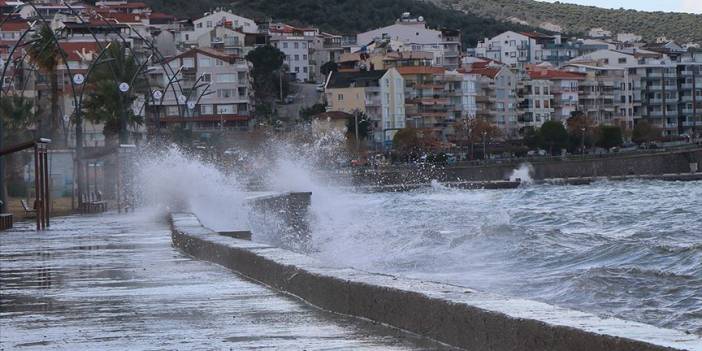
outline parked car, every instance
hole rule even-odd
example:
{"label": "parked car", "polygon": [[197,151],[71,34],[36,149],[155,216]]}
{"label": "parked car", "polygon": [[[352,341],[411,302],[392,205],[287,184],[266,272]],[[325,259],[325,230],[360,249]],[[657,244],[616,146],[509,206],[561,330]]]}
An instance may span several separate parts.
{"label": "parked car", "polygon": [[318,84],[316,87],[316,91],[320,92],[324,92],[325,88],[325,84]]}

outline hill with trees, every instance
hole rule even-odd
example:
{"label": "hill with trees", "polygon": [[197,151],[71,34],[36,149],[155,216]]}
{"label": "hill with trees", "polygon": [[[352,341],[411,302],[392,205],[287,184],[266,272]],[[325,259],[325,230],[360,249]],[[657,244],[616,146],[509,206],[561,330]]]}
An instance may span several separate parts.
{"label": "hill with trees", "polygon": [[684,43],[691,42],[702,43],[702,15],[684,13],[652,12],[621,9],[609,9],[556,2],[552,3],[540,1],[528,0],[430,0],[439,5],[473,15],[491,18],[502,21],[510,21],[555,30],[559,27],[562,33],[586,33],[592,28],[601,28],[617,33],[634,33],[640,35],[646,40],[652,41],[661,36]]}
{"label": "hill with trees", "polygon": [[203,12],[218,8],[232,9],[236,14],[259,19],[270,18],[296,25],[311,25],[319,27],[321,30],[339,34],[352,34],[390,25],[404,12],[410,12],[417,16],[424,16],[430,27],[460,29],[463,35],[464,44],[473,46],[480,40],[487,36],[493,36],[507,30],[528,31],[536,28],[455,10],[428,1],[414,0],[300,0],[293,1],[285,0],[197,0],[146,0],[145,2],[158,11],[168,12],[180,17],[201,17]]}

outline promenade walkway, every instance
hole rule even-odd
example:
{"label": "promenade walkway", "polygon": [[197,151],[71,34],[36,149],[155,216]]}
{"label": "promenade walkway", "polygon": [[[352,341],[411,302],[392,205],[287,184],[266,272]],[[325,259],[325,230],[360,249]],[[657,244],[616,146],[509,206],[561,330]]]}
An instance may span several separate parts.
{"label": "promenade walkway", "polygon": [[21,223],[11,232],[0,232],[0,350],[28,349],[103,350],[343,350],[443,350],[441,345],[400,331],[352,318],[331,314],[247,280],[223,267],[191,259],[172,247],[168,225],[162,220],[145,214],[127,215],[109,215],[55,218],[50,231],[36,233],[31,223]]}

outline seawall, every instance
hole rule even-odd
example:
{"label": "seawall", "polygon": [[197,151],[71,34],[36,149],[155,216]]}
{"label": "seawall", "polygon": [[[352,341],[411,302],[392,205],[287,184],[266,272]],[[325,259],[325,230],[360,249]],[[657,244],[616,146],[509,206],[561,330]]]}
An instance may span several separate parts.
{"label": "seawall", "polygon": [[267,245],[221,235],[203,226],[193,214],[177,213],[171,215],[173,245],[191,256],[219,264],[278,290],[298,297],[313,305],[337,313],[365,318],[419,334],[467,350],[519,351],[523,350],[618,351],[681,350],[702,351],[702,339],[697,336],[634,322],[610,318],[604,319],[593,315],[528,300],[509,298],[453,285],[422,281],[329,266],[311,257]]}
{"label": "seawall", "polygon": [[[590,178],[607,177],[637,176],[690,173],[690,163],[702,165],[702,148],[652,153],[638,153],[599,157],[559,159],[555,158],[544,160],[537,159],[528,161],[533,166],[532,179],[537,180],[586,177]],[[498,181],[509,179],[509,175],[522,164],[524,160],[508,160],[503,162],[483,165],[471,165],[461,164],[453,166],[438,167],[394,166],[377,170],[365,169],[353,173],[353,182],[357,185],[381,185],[425,183],[435,180],[442,182],[471,181]]]}

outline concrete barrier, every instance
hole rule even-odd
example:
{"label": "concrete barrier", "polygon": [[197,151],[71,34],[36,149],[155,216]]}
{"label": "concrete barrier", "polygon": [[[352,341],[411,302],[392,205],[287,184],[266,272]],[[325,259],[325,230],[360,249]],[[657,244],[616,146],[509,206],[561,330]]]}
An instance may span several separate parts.
{"label": "concrete barrier", "polygon": [[311,257],[263,244],[223,236],[202,226],[195,215],[187,213],[171,214],[172,238],[175,246],[193,257],[222,265],[280,291],[294,295],[317,307],[338,313],[365,318],[412,332],[461,348],[470,350],[511,351],[556,350],[581,351],[626,351],[681,350],[702,351],[702,339],[697,336],[635,322],[611,318],[603,319],[591,314],[566,309],[538,302],[504,297],[453,285],[422,281],[329,266]]}
{"label": "concrete barrier", "polygon": [[308,252],[311,241],[308,217],[312,192],[285,192],[287,193],[259,195],[247,198],[245,202],[250,208],[249,217],[254,227],[262,228],[269,233],[275,233],[275,237],[269,237],[268,241],[278,246],[300,252]]}

